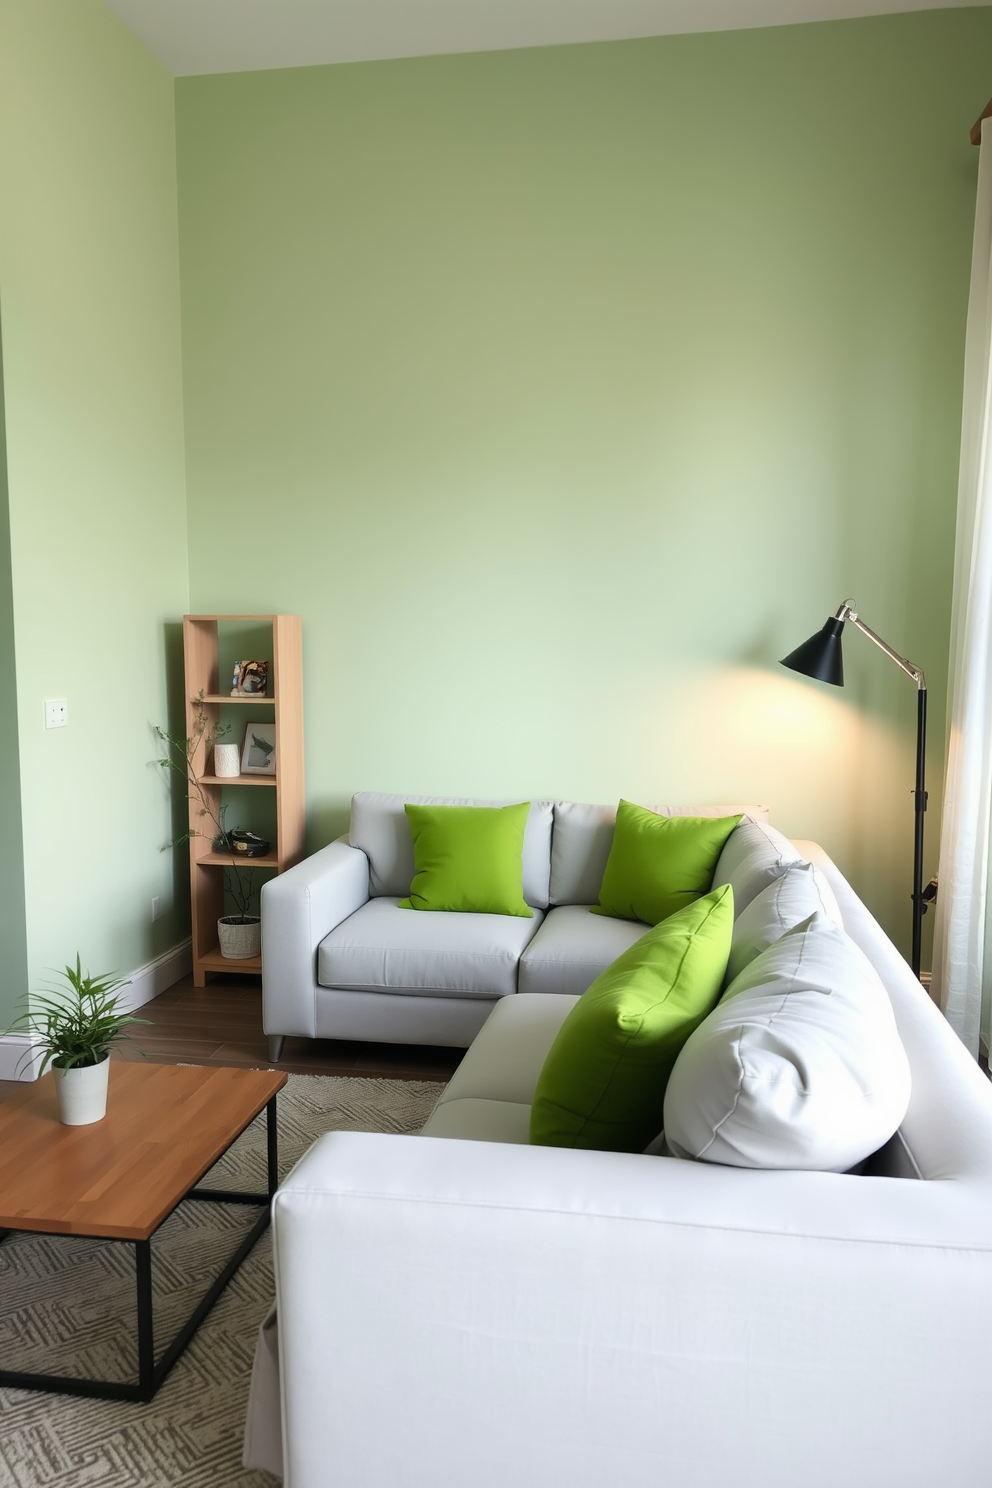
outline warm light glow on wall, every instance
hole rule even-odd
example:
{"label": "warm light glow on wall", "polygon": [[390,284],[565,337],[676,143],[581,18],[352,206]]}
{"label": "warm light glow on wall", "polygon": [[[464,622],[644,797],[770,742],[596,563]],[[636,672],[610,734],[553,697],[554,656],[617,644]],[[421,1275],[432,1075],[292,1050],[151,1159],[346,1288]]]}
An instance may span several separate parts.
{"label": "warm light glow on wall", "polygon": [[[712,800],[718,784],[720,799],[756,801],[769,806],[773,821],[790,835],[815,838],[828,846],[845,838],[865,811],[869,797],[897,833],[912,828],[905,790],[912,786],[912,763],[902,733],[871,717],[844,696],[785,672],[781,674],[755,667],[721,667],[675,680],[664,700],[650,706],[656,740],[682,785],[681,799]],[[680,720],[678,759],[672,758],[673,718]]]}
{"label": "warm light glow on wall", "polygon": [[741,739],[766,742],[774,740],[780,748],[801,749],[817,755],[835,751],[839,737],[857,724],[857,710],[836,691],[813,686],[785,672],[775,673],[755,668],[724,668],[710,675],[702,689],[710,694],[710,706],[718,711],[725,723],[731,719]]}

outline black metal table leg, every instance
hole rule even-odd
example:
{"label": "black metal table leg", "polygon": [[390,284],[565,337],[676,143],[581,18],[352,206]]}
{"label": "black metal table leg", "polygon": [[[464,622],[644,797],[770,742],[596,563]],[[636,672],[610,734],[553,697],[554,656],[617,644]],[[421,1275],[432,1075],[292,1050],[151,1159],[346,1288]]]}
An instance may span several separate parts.
{"label": "black metal table leg", "polygon": [[191,1199],[212,1202],[239,1203],[253,1205],[269,1205],[278,1185],[278,1142],[277,1119],[277,1097],[273,1096],[266,1106],[267,1140],[267,1192],[250,1192],[222,1189],[193,1188],[185,1197]]}
{"label": "black metal table leg", "polygon": [[267,1134],[267,1158],[268,1192],[270,1201],[274,1196],[279,1182],[278,1165],[278,1139],[276,1097],[274,1096],[266,1106]]}
{"label": "black metal table leg", "polygon": [[148,1240],[138,1240],[135,1244],[137,1308],[138,1382],[139,1397],[143,1400],[150,1400],[155,1390],[155,1370],[151,1254],[151,1246]]}
{"label": "black metal table leg", "polygon": [[245,1258],[269,1224],[269,1211],[267,1206],[258,1217],[236,1250],[185,1323],[173,1339],[154,1368],[154,1382],[151,1394],[155,1393],[169,1373]]}

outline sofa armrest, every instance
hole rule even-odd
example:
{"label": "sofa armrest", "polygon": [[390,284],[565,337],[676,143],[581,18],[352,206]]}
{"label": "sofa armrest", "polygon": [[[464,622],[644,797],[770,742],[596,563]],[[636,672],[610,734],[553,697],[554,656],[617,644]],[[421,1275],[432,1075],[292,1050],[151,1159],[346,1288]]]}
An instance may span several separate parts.
{"label": "sofa armrest", "polygon": [[318,946],[327,934],[369,900],[368,858],[342,837],[264,885],[261,892],[262,938],[263,1022],[265,1034],[315,1037],[316,954]]}
{"label": "sofa armrest", "polygon": [[286,1488],[503,1488],[573,1484],[588,1488],[654,1488],[667,1481],[685,1488],[832,1488],[880,1481],[975,1488],[986,1485],[986,1319],[992,1304],[992,1199],[987,1185],[734,1170],[659,1158],[369,1134],[335,1133],[322,1137],[275,1196],[274,1211]]}
{"label": "sofa armrest", "polygon": [[885,985],[912,1071],[912,1095],[897,1138],[916,1172],[929,1181],[968,1176],[992,1182],[992,1088],[978,1065],[913,974],[911,968],[833,862],[816,842],[798,841],[795,846],[824,873],[835,894],[846,930],[872,963]]}

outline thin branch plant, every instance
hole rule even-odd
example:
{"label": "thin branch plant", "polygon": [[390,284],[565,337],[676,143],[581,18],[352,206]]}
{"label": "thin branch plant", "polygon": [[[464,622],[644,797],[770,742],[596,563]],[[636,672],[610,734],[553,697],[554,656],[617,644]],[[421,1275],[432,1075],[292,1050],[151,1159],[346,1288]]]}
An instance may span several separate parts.
{"label": "thin branch plant", "polygon": [[[227,804],[217,802],[198,775],[195,761],[201,751],[204,762],[208,752],[230,732],[230,726],[210,719],[205,708],[205,695],[202,689],[198,695],[192,737],[180,737],[156,725],[155,734],[166,747],[166,753],[157,761],[164,769],[171,770],[182,778],[186,789],[186,799],[198,807],[198,815],[208,819],[213,850],[231,856],[231,864],[224,870],[225,890],[235,905],[237,913],[232,918],[243,923],[258,917],[254,907],[258,896],[257,879],[251,869],[242,868],[236,856],[226,824]],[[206,835],[191,827],[167,844],[167,848],[176,848],[196,836]]]}

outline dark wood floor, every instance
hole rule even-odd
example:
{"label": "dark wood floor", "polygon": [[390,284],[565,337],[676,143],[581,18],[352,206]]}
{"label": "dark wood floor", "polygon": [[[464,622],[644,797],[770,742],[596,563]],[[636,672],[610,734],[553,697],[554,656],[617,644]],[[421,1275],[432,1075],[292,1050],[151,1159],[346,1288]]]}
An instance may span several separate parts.
{"label": "dark wood floor", "polygon": [[[186,977],[137,1012],[148,1024],[134,1027],[132,1038],[114,1051],[114,1057],[137,1061],[145,1057],[153,1062],[268,1067],[267,1044],[262,1030],[260,977],[217,976],[205,989],[194,989],[191,977]],[[447,1081],[462,1058],[463,1050],[433,1047],[287,1038],[278,1067],[288,1072]],[[0,1100],[20,1088],[17,1082],[0,1081]]]}
{"label": "dark wood floor", "polygon": [[[262,1030],[260,977],[223,975],[217,977],[203,989],[195,989],[190,976],[177,983],[135,1013],[148,1023],[134,1027],[131,1039],[114,1050],[114,1057],[141,1061],[142,1055],[153,1062],[268,1067],[267,1044]],[[462,1058],[463,1050],[433,1047],[287,1038],[278,1068],[298,1073],[447,1081]],[[16,1082],[0,1082],[0,1100],[19,1088]]]}

